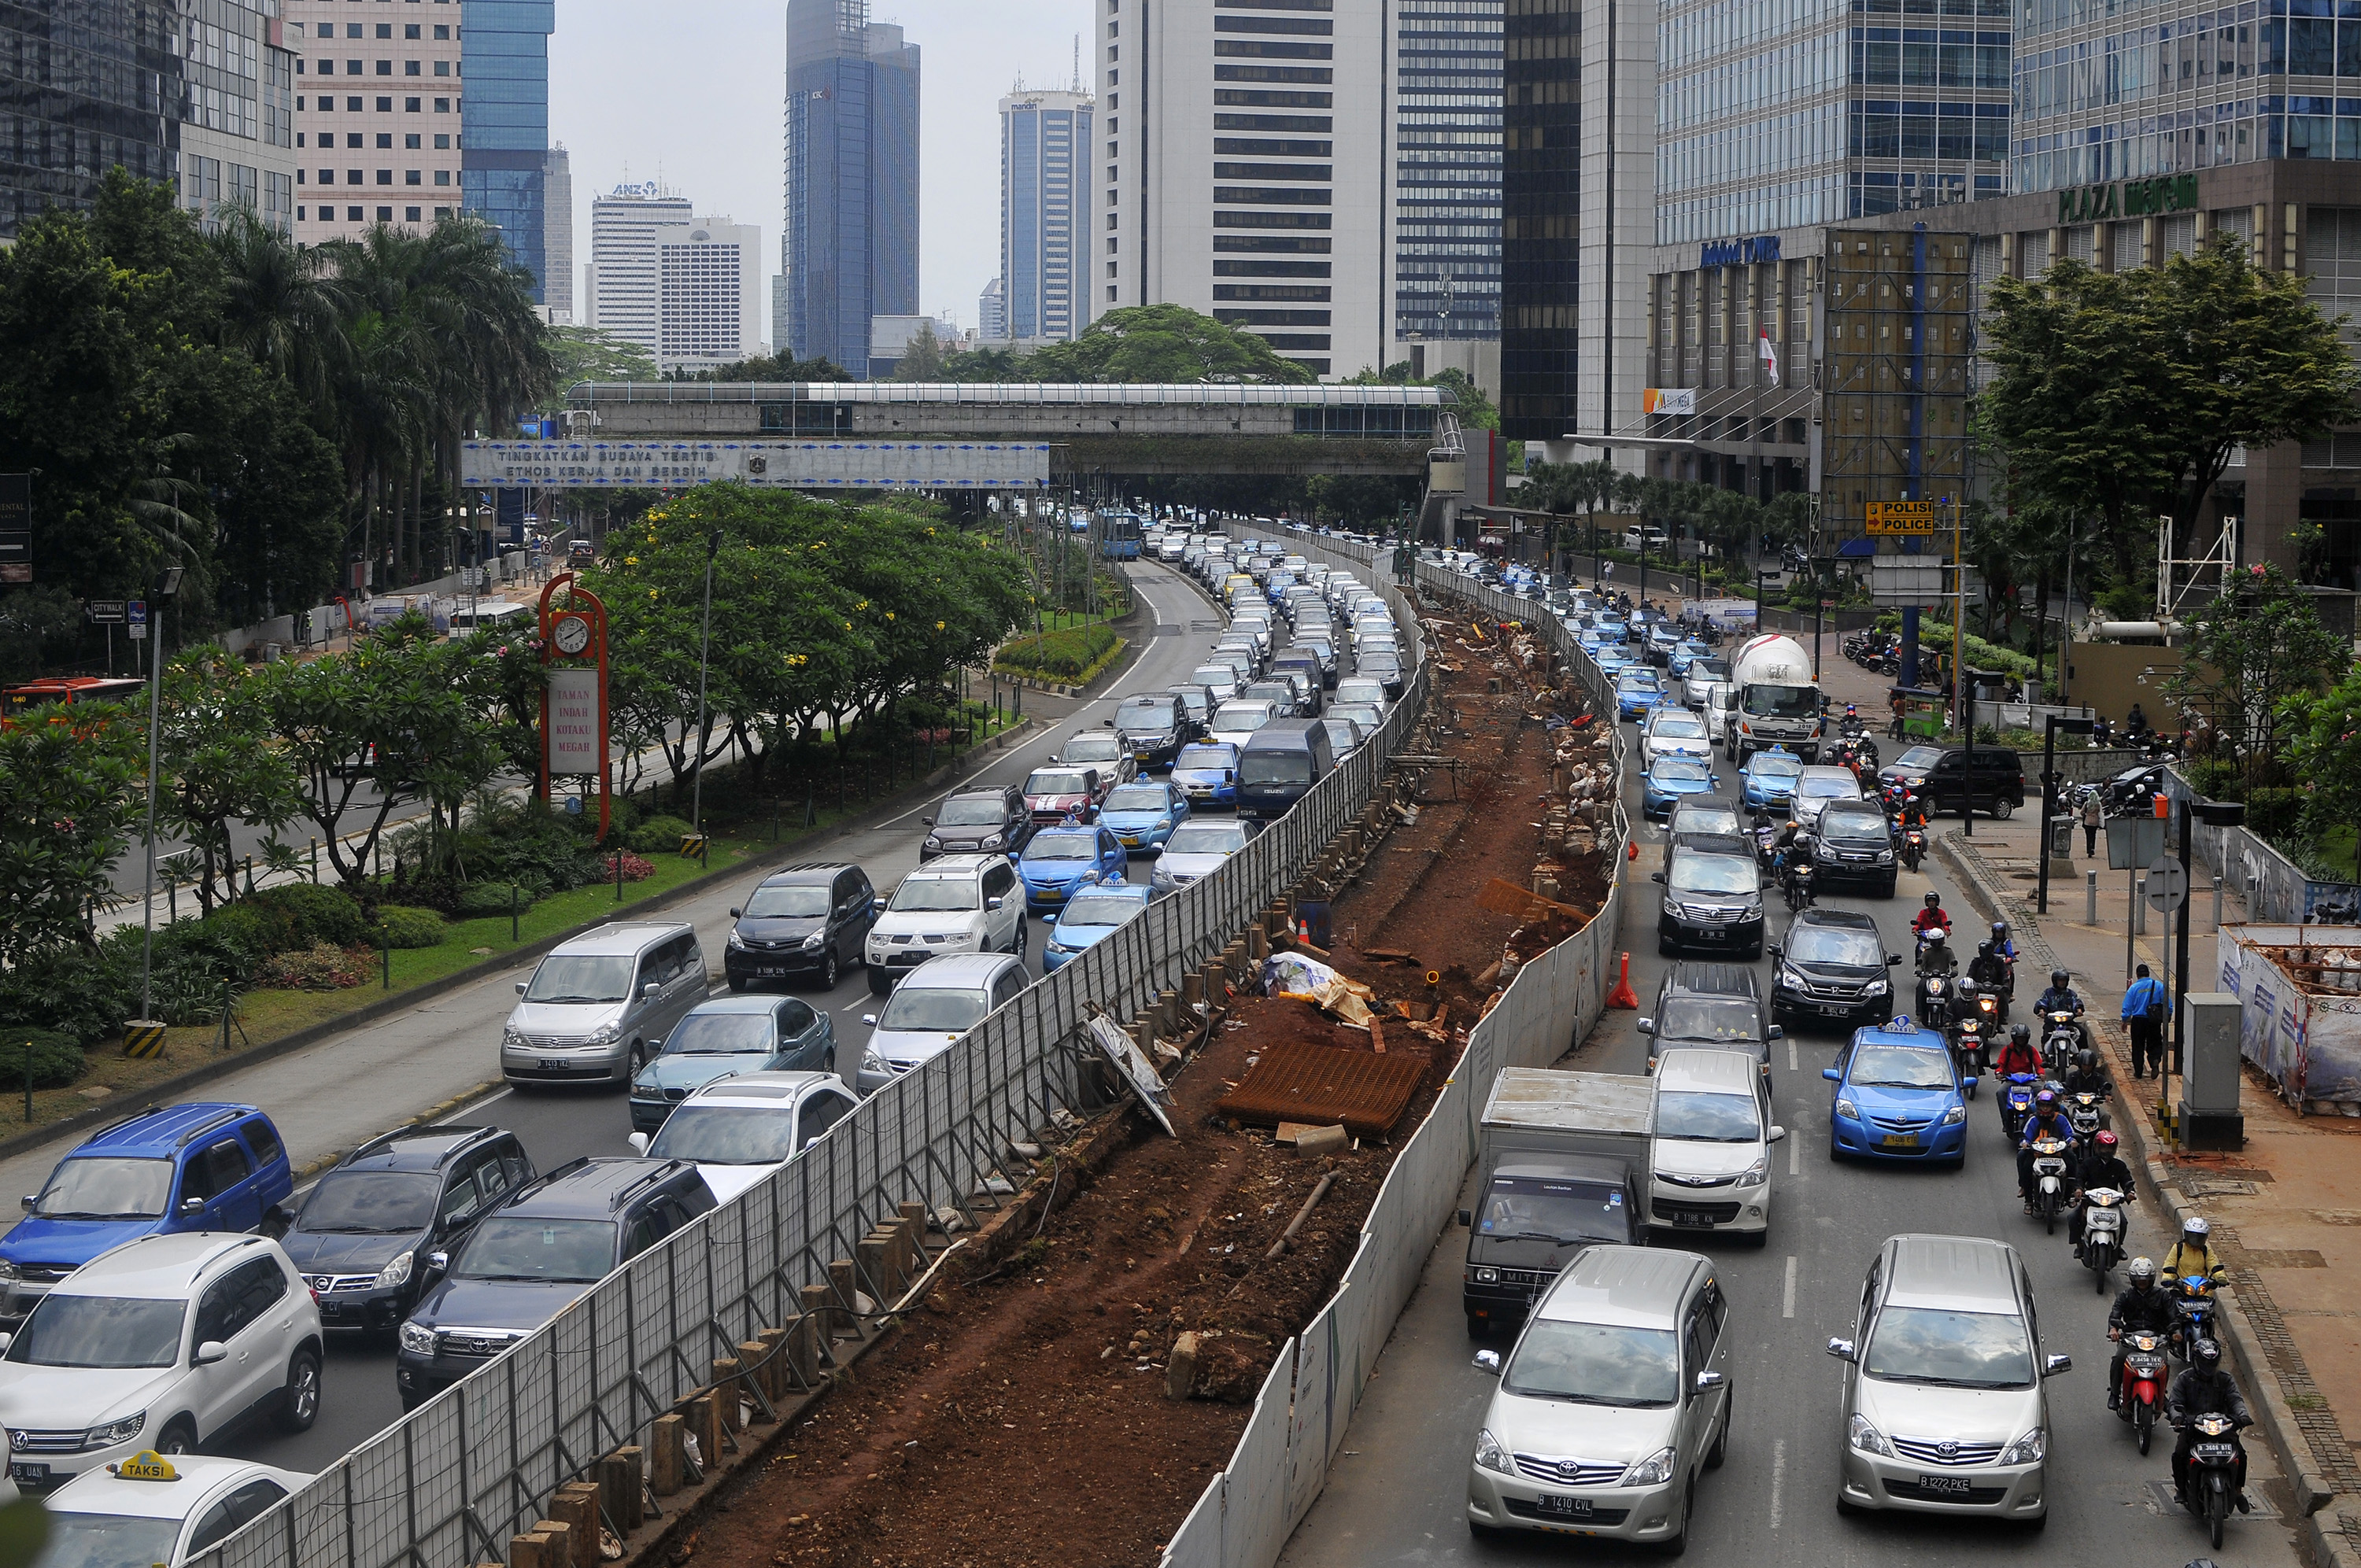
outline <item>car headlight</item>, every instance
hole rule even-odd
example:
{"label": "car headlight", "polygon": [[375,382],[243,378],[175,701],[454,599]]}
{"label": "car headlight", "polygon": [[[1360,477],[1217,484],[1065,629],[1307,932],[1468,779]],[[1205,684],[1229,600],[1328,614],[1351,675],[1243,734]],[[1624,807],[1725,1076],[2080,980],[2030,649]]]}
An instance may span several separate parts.
{"label": "car headlight", "polygon": [[1767,1153],[1751,1166],[1739,1177],[1737,1184],[1741,1186],[1759,1186],[1768,1179],[1769,1163]]}
{"label": "car headlight", "polygon": [[375,1284],[378,1288],[384,1288],[397,1287],[406,1283],[412,1276],[414,1254],[404,1252],[396,1256],[378,1274]]}
{"label": "car headlight", "polygon": [[398,1344],[401,1350],[414,1354],[432,1355],[435,1350],[435,1335],[432,1329],[413,1321],[404,1321],[398,1330]]}
{"label": "car headlight", "polygon": [[1886,1457],[1894,1457],[1894,1449],[1886,1437],[1862,1415],[1856,1413],[1850,1418],[1848,1425],[1849,1441],[1851,1446],[1863,1452]]}
{"label": "car headlight", "polygon": [[86,1451],[106,1448],[132,1441],[139,1435],[147,1420],[147,1412],[143,1410],[114,1422],[90,1429],[85,1432],[81,1447]]}
{"label": "car headlight", "polygon": [[524,1049],[526,1041],[521,1032],[511,1026],[504,1026],[501,1037],[501,1045],[504,1049]]}
{"label": "car headlight", "polygon": [[1797,990],[1804,989],[1807,982],[1806,979],[1799,971],[1783,965],[1779,970],[1777,975],[1777,983],[1782,986]]}
{"label": "car headlight", "polygon": [[1475,1269],[1475,1277],[1477,1283],[1488,1284],[1497,1283],[1499,1279],[1499,1272],[1497,1267],[1482,1266]]}
{"label": "car headlight", "polygon": [[630,1098],[633,1100],[649,1101],[663,1101],[664,1091],[660,1086],[652,1080],[635,1080],[630,1088]]}
{"label": "car headlight", "polygon": [[995,833],[986,837],[980,842],[980,849],[986,850],[993,850],[1000,849],[1005,841],[1002,834]]}
{"label": "car headlight", "polygon": [[612,1043],[620,1035],[620,1023],[609,1023],[592,1032],[587,1038],[586,1043],[592,1046],[601,1046]]}
{"label": "car headlight", "polygon": [[18,1268],[13,1263],[0,1262],[0,1288],[14,1285],[19,1281],[21,1277]]}
{"label": "car headlight", "polygon": [[825,931],[815,931],[807,937],[801,946],[805,951],[818,951],[823,947],[825,940]]}
{"label": "car headlight", "polygon": [[1158,818],[1153,827],[1159,829],[1169,829],[1174,825],[1172,820],[1169,816]]}
{"label": "car headlight", "polygon": [[1952,1125],[1962,1124],[1967,1119],[1964,1105],[1955,1104],[1947,1109],[1941,1119],[1942,1124]]}
{"label": "car headlight", "polygon": [[883,1058],[874,1048],[864,1049],[862,1070],[873,1074],[886,1074],[890,1069]]}
{"label": "car headlight", "polygon": [[2020,1437],[2003,1453],[1998,1462],[2002,1465],[2029,1464],[2041,1462],[2046,1457],[2046,1429],[2037,1427]]}
{"label": "car headlight", "polygon": [[1488,1430],[1479,1430],[1476,1442],[1475,1460],[1477,1466],[1506,1475],[1514,1475],[1516,1472],[1508,1453]]}
{"label": "car headlight", "polygon": [[726,940],[726,946],[729,949],[737,950],[744,950],[747,946],[738,932],[734,929],[728,934]]}
{"label": "car headlight", "polygon": [[1660,1485],[1670,1479],[1675,1464],[1675,1450],[1669,1446],[1661,1449],[1635,1463],[1623,1476],[1621,1484],[1626,1486]]}
{"label": "car headlight", "polygon": [[1895,858],[1894,852],[1891,849],[1879,850],[1877,857],[1877,863],[1883,864],[1892,864]]}
{"label": "car headlight", "polygon": [[1860,1120],[1860,1113],[1855,1103],[1847,1099],[1839,1098],[1835,1102],[1834,1108],[1836,1114],[1848,1119]]}
{"label": "car headlight", "polygon": [[936,834],[928,833],[923,841],[923,847],[931,850],[939,850],[942,847],[940,839]]}
{"label": "car headlight", "polygon": [[1883,979],[1877,979],[1869,982],[1865,988],[1865,994],[1871,996],[1881,996],[1888,993],[1891,988],[1889,982]]}
{"label": "car headlight", "polygon": [[1836,861],[1839,858],[1838,851],[1829,844],[1823,840],[1816,843],[1812,856],[1816,861]]}
{"label": "car headlight", "polygon": [[1664,915],[1669,917],[1675,918],[1680,917],[1680,908],[1671,898],[1666,898],[1663,903],[1662,906]]}

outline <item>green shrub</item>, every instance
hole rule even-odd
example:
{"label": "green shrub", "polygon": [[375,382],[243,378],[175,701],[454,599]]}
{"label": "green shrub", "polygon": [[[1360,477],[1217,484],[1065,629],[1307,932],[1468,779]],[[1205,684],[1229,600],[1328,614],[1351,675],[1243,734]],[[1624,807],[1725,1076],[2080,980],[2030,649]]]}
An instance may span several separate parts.
{"label": "green shrub", "polygon": [[0,1031],[0,1090],[23,1091],[28,1056],[34,1089],[51,1089],[71,1084],[84,1072],[87,1064],[82,1048],[73,1036],[55,1030],[18,1026]]}
{"label": "green shrub", "polygon": [[357,946],[366,939],[367,921],[359,903],[340,888],[300,882],[260,889],[240,902],[282,916],[291,927],[291,948],[306,948],[323,941],[340,948]]}
{"label": "green shrub", "polygon": [[2246,795],[2246,816],[2244,826],[2251,832],[2273,843],[2296,836],[2303,820],[2308,801],[2305,791],[2285,786],[2258,786]]}
{"label": "green shrub", "polygon": [[447,933],[446,922],[439,913],[432,910],[397,905],[379,905],[378,912],[379,932],[386,945],[397,949],[428,948],[440,945]]}
{"label": "green shrub", "polygon": [[625,836],[625,847],[642,854],[677,853],[683,838],[696,831],[690,823],[675,816],[660,815],[647,818]]}
{"label": "green shrub", "polygon": [[237,958],[236,971],[241,976],[249,973],[269,956],[295,946],[292,922],[283,911],[262,905],[240,901],[217,909],[196,923],[210,939]]}
{"label": "green shrub", "polygon": [[[318,992],[355,988],[369,981],[378,965],[374,955],[366,948],[340,948],[322,941],[303,949],[276,955],[260,966],[255,982],[263,988]],[[5,1047],[0,1047],[0,1058],[5,1058]]]}
{"label": "green shrub", "polygon": [[2240,766],[2231,760],[2210,757],[2198,757],[2185,760],[2180,770],[2201,796],[2213,800],[2234,801],[2245,798],[2245,775]]}
{"label": "green shrub", "polygon": [[32,954],[0,973],[0,1029],[36,1026],[59,1031],[87,1046],[116,1036],[138,1003],[138,929],[133,928],[126,962],[118,959],[113,948],[57,948]]}
{"label": "green shrub", "polygon": [[1104,625],[1091,625],[1051,631],[1005,643],[995,656],[995,665],[1020,673],[1069,678],[1077,677],[1115,646],[1116,635]]}
{"label": "green shrub", "polygon": [[481,882],[468,883],[460,893],[456,901],[456,912],[463,918],[510,914],[512,907],[520,913],[530,909],[536,901],[530,887],[505,882]]}

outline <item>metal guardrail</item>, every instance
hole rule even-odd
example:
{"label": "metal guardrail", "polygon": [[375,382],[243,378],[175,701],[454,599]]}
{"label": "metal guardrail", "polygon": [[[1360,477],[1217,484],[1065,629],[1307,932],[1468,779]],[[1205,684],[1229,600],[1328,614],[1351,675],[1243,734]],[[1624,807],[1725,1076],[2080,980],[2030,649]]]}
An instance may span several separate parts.
{"label": "metal guardrail", "polygon": [[[1624,894],[1619,879],[1598,914],[1585,928],[1522,968],[1491,1011],[1470,1030],[1466,1055],[1423,1124],[1404,1146],[1364,1223],[1359,1246],[1335,1293],[1302,1332],[1281,1348],[1227,1467],[1212,1481],[1165,1551],[1162,1568],[1270,1568],[1321,1491],[1372,1369],[1455,1207],[1477,1146],[1478,1124],[1493,1080],[1504,1066],[1547,1066],[1576,1045],[1598,1021],[1611,986]],[[1590,691],[1598,711],[1612,715],[1612,685],[1542,605],[1493,591],[1422,564],[1417,581],[1437,595],[1466,599],[1497,617],[1525,621],[1544,635]],[[1611,841],[1602,839],[1602,865],[1610,876],[1619,872],[1631,829],[1619,801]],[[1628,748],[1618,727],[1612,752],[1620,779]]]}
{"label": "metal guardrail", "polygon": [[[1417,660],[1407,689],[1372,739],[1213,874],[1150,905],[1142,916],[1026,991],[941,1054],[868,1099],[785,1168],[630,1262],[494,1362],[378,1434],[196,1563],[214,1568],[451,1568],[507,1558],[510,1540],[544,1516],[553,1493],[710,1382],[710,1361],[804,1313],[803,1287],[830,1285],[830,1262],[852,1259],[857,1293],[881,1303],[885,1290],[863,1273],[859,1243],[911,1201],[974,1217],[1010,1141],[1032,1138],[1058,1109],[1081,1103],[1080,1058],[1069,1042],[1096,1008],[1127,1017],[1206,962],[1302,876],[1323,849],[1366,808],[1424,703],[1430,665],[1412,605],[1379,581]],[[831,1296],[830,1306],[859,1310],[862,1303]]]}

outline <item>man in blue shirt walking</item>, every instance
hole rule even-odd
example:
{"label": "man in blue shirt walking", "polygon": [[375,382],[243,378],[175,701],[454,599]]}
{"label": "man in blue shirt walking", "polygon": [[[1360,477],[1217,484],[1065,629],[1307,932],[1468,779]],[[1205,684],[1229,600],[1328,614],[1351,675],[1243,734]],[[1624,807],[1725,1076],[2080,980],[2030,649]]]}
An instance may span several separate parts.
{"label": "man in blue shirt walking", "polygon": [[2121,1015],[2130,1031],[2135,1079],[2156,1076],[2160,1073],[2164,1058],[2163,1027],[2171,1011],[2171,1000],[2162,982],[2153,977],[2145,962],[2136,967],[2136,978],[2125,995]]}

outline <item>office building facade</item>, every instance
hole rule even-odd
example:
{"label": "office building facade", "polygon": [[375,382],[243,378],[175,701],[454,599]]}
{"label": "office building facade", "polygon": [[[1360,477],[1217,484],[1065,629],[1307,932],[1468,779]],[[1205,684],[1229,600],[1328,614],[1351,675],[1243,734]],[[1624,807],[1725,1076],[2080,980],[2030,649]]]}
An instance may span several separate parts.
{"label": "office building facade", "polygon": [[1018,92],[999,100],[1002,139],[1002,272],[999,280],[1005,316],[1005,330],[989,335],[1070,340],[1086,327],[1091,318],[1086,280],[1077,276],[1089,260],[1075,250],[1090,237],[1078,223],[1088,208],[1078,206],[1088,188],[1086,169],[1093,136],[1094,100],[1081,92]]}
{"label": "office building facade", "polygon": [[1564,442],[1577,430],[1575,400],[1579,330],[1581,0],[1507,0],[1504,20],[1504,100],[1499,412],[1503,436],[1532,443],[1557,443],[1543,454],[1557,463],[1576,460]]}
{"label": "office building facade", "polygon": [[296,54],[297,240],[307,245],[359,236],[376,224],[423,227],[462,210],[462,5],[443,0],[413,6],[356,6],[347,0],[283,0],[287,47]]}
{"label": "office building facade", "polygon": [[548,39],[555,28],[555,0],[465,0],[463,149],[464,208],[496,227],[511,259],[533,275],[534,302],[547,304],[550,264],[547,253]]}
{"label": "office building facade", "polygon": [[981,291],[978,301],[978,318],[977,337],[983,341],[995,341],[1009,337],[1005,280],[996,277]]}
{"label": "office building facade", "polygon": [[1392,99],[1389,134],[1392,301],[1390,361],[1409,360],[1422,376],[1453,365],[1497,393],[1499,389],[1503,175],[1503,34],[1505,0],[1391,0]]}
{"label": "office building facade", "polygon": [[544,166],[544,251],[545,259],[544,314],[554,324],[571,324],[575,318],[575,289],[572,200],[569,156],[562,144],[549,150]]}
{"label": "office building facade", "polygon": [[660,275],[656,236],[662,231],[691,225],[695,215],[690,201],[651,182],[620,185],[592,203],[591,258],[585,279],[586,324],[646,348],[651,355],[661,355]]}
{"label": "office building facade", "polygon": [[917,312],[919,48],[906,41],[901,27],[868,21],[868,0],[789,0],[787,14],[785,215],[782,263],[786,348],[798,357],[826,357],[857,373],[869,358],[871,318]]}
{"label": "office building facade", "polygon": [[725,218],[706,217],[685,225],[664,225],[653,231],[657,288],[657,359],[660,368],[709,368],[763,354],[762,269],[763,240],[760,226],[737,225]]}

